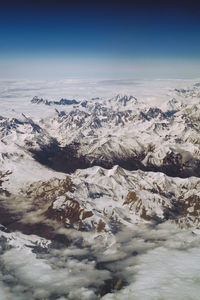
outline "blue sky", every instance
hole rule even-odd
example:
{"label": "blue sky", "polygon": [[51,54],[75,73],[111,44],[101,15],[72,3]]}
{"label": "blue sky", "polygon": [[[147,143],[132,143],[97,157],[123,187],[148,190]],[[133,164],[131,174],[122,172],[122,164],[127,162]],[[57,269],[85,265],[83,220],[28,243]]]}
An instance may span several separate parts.
{"label": "blue sky", "polygon": [[161,76],[189,76],[199,76],[198,71],[200,64],[200,4],[195,1],[123,1],[101,1],[97,0],[93,1],[36,1],[8,1],[1,5],[0,18],[0,77],[71,77],[99,77],[144,77],[150,74],[157,77]]}

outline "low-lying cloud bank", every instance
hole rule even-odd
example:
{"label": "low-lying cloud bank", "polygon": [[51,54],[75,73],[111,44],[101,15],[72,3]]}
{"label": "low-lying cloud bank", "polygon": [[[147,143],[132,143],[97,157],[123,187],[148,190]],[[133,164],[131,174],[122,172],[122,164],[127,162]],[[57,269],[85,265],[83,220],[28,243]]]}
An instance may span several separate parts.
{"label": "low-lying cloud bank", "polygon": [[[0,288],[0,299],[4,300],[11,299],[23,300],[30,299],[68,299],[73,300],[84,299],[90,300],[101,299],[105,300],[132,299],[138,300],[143,299],[199,299],[200,293],[200,267],[199,263],[200,255],[200,236],[187,230],[180,230],[174,225],[167,223],[154,227],[144,225],[136,226],[129,230],[124,229],[115,236],[107,237],[103,234],[96,237],[86,233],[84,239],[76,233],[76,237],[73,236],[73,244],[68,247],[57,245],[38,237],[28,236],[18,233],[7,233],[1,230],[1,256],[0,263],[1,267],[0,276],[1,281]],[[74,231],[69,231],[72,236]]]}

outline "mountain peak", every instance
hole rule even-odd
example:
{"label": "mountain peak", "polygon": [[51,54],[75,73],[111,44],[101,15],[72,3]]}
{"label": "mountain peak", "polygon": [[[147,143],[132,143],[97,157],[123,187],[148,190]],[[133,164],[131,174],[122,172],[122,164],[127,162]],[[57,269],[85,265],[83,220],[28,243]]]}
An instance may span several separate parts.
{"label": "mountain peak", "polygon": [[117,94],[113,99],[113,100],[123,104],[123,106],[126,106],[128,102],[130,102],[135,104],[139,103],[138,102],[137,98],[131,95],[130,96],[125,94]]}

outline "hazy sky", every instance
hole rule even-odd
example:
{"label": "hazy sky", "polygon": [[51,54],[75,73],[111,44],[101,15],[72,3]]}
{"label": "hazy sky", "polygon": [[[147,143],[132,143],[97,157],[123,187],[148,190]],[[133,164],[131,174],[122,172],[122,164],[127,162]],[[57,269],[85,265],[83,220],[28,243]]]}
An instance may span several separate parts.
{"label": "hazy sky", "polygon": [[36,1],[29,0],[27,1],[5,1],[1,4],[0,17],[0,77],[44,77],[110,77],[114,78],[149,77],[200,77],[200,1],[133,1],[119,0],[69,1]]}

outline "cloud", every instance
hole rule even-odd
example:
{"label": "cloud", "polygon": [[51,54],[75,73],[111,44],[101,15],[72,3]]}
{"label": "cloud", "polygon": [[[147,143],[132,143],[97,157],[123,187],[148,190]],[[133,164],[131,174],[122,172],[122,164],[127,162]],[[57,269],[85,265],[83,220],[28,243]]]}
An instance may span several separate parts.
{"label": "cloud", "polygon": [[125,246],[125,252],[132,243],[132,249],[136,249],[137,255],[134,257],[129,256],[124,260],[119,262],[118,268],[123,270],[123,274],[127,279],[129,284],[120,291],[114,293],[110,293],[104,296],[101,300],[117,300],[122,299],[126,300],[135,299],[139,300],[142,299],[154,300],[163,299],[199,299],[200,291],[199,283],[200,279],[200,267],[198,263],[200,257],[199,248],[200,241],[199,237],[186,230],[179,231],[175,226],[165,223],[153,229],[144,231],[140,230],[135,234],[140,234],[136,239],[132,238]]}
{"label": "cloud", "polygon": [[[110,272],[107,270],[99,270],[95,268],[95,261],[88,259],[83,252],[79,249],[79,259],[74,257],[74,247],[63,255],[63,250],[53,252],[50,250],[45,254],[41,250],[41,246],[34,251],[35,253],[31,251],[32,247],[23,245],[26,247],[20,249],[16,247],[5,251],[1,258],[1,275],[3,284],[2,294],[8,295],[15,295],[21,299],[42,299],[52,297],[65,297],[69,294],[69,299],[89,299],[93,300],[97,298],[93,290],[103,284],[105,280],[110,279]],[[78,254],[76,251],[75,255],[76,257]]]}
{"label": "cloud", "polygon": [[[68,248],[55,249],[52,244],[47,247],[44,239],[32,241],[31,237],[21,234],[1,233],[5,238],[4,243],[8,246],[12,234],[12,248],[4,247],[2,251],[0,276],[1,280],[1,299],[18,299],[22,300],[31,299],[65,299],[76,300],[80,299],[95,300],[102,296],[101,300],[136,299],[158,299],[198,299],[200,294],[200,268],[199,263],[200,255],[199,251],[200,237],[188,230],[181,230],[174,225],[166,223],[155,227],[143,225],[135,226],[130,230],[125,229],[118,233],[115,237],[102,235],[96,237],[91,234],[85,235],[85,239],[80,240],[74,239],[74,243]],[[121,290],[117,290],[117,286],[120,286]],[[69,234],[74,234],[72,229]]]}

